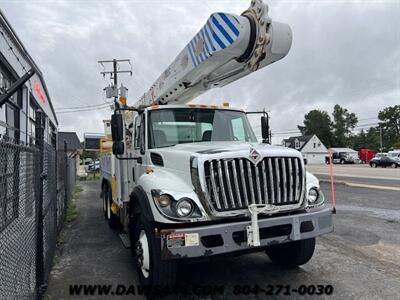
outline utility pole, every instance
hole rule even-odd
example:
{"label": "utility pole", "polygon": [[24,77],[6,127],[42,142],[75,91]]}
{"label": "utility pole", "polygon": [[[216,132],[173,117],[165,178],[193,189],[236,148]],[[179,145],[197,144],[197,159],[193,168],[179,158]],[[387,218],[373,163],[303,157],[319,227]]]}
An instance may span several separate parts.
{"label": "utility pole", "polygon": [[380,129],[380,152],[384,151],[383,150],[383,146],[382,135],[382,127],[380,126],[379,125]]}
{"label": "utility pole", "polygon": [[[117,89],[118,88],[117,71],[117,60],[115,59],[113,59],[113,69],[114,85]],[[118,95],[114,96],[115,101],[117,101],[117,96]]]}
{"label": "utility pole", "polygon": [[[110,89],[113,91],[109,94],[114,98],[114,103],[117,103],[118,99],[118,74],[123,73],[129,73],[131,77],[133,73],[132,71],[132,67],[131,63],[129,59],[113,59],[111,60],[102,60],[97,62],[102,65],[104,69],[105,70],[99,73],[103,75],[103,77],[110,74],[110,79],[113,79],[113,86],[109,87],[106,87],[105,90]],[[119,67],[120,63],[125,63],[129,64],[130,68],[131,69],[119,70]],[[105,65],[107,64],[111,64],[112,62],[112,70],[107,70]]]}

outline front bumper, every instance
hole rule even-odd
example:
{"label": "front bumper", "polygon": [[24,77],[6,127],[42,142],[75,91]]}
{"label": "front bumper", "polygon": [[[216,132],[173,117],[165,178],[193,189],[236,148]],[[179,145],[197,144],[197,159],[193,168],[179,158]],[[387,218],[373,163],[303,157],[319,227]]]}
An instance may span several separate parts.
{"label": "front bumper", "polygon": [[252,247],[247,245],[246,226],[250,224],[250,220],[234,223],[210,225],[190,228],[168,229],[163,229],[160,231],[161,245],[161,255],[162,259],[171,259],[194,258],[202,257],[253,249],[260,249],[269,245],[311,238],[334,231],[333,230],[332,213],[330,208],[317,211],[285,216],[267,218],[258,220],[258,224],[260,231],[260,247]]}

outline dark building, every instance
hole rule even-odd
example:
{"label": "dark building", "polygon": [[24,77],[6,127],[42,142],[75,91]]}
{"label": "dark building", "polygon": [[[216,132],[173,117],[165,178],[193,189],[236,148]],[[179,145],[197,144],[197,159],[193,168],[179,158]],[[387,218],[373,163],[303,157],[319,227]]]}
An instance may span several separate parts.
{"label": "dark building", "polygon": [[64,146],[64,142],[66,143],[67,147],[67,152],[69,157],[73,157],[76,154],[83,150],[83,147],[76,133],[77,132],[58,132],[58,148],[63,150]]}

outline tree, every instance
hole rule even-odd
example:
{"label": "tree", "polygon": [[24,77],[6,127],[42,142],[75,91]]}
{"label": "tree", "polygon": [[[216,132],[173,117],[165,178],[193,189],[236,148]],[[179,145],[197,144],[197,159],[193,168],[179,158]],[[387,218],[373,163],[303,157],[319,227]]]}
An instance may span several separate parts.
{"label": "tree", "polygon": [[358,150],[362,148],[367,148],[367,144],[368,142],[366,133],[365,132],[363,128],[360,133],[358,135],[354,135],[352,139],[352,148],[356,150]]}
{"label": "tree", "polygon": [[334,125],[333,123],[335,145],[339,147],[344,147],[349,145],[352,134],[352,129],[354,129],[358,122],[357,116],[353,113],[351,113],[346,109],[337,104],[334,107],[333,113]]}
{"label": "tree", "polygon": [[297,126],[303,135],[312,135],[314,134],[318,136],[325,146],[329,147],[333,145],[332,123],[331,119],[329,115],[326,111],[316,110],[310,110],[304,117],[304,126]]}
{"label": "tree", "polygon": [[380,121],[380,126],[383,132],[383,142],[384,148],[389,149],[393,148],[400,143],[400,105],[396,105],[394,106],[390,106],[385,108],[379,112],[378,117]]}
{"label": "tree", "polygon": [[366,144],[366,148],[372,149],[377,152],[381,151],[380,150],[380,131],[378,127],[370,127],[367,132],[366,138],[367,142]]}

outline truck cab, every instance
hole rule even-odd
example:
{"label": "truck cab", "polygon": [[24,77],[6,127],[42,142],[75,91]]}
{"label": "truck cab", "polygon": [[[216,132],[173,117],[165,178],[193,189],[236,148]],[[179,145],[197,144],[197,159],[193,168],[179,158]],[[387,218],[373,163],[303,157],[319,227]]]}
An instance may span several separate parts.
{"label": "truck cab", "polygon": [[[315,237],[333,230],[330,208],[323,208],[324,196],[315,177],[306,171],[301,154],[296,150],[257,141],[245,111],[233,108],[202,105],[155,105],[134,112],[121,110],[120,118],[113,118],[112,122],[114,146],[113,153],[102,157],[102,190],[105,216],[112,228],[123,227],[129,234],[132,250],[138,266],[139,276],[143,284],[172,284],[176,274],[176,263],[181,260],[195,259],[248,251],[265,251],[273,261],[281,265],[295,266],[305,263],[311,258],[314,251]],[[157,277],[159,272],[165,272],[165,277]],[[266,122],[261,121],[261,126],[266,126]],[[106,157],[114,162],[105,162]],[[114,164],[114,169],[106,169]],[[124,138],[118,142],[118,136]]]}
{"label": "truck cab", "polygon": [[144,285],[170,285],[175,283],[177,262],[256,251],[265,252],[274,263],[288,267],[302,265],[311,259],[315,248],[315,237],[333,231],[332,210],[323,207],[324,196],[315,177],[306,171],[299,151],[269,144],[269,128],[267,115],[261,116],[262,141],[258,141],[243,110],[234,108],[189,104],[193,99],[213,88],[222,87],[280,60],[288,54],[292,41],[292,32],[288,24],[272,21],[268,14],[269,8],[262,0],[252,0],[249,8],[240,15],[213,12],[204,25],[138,101],[131,107],[115,95],[114,110],[111,120],[111,136],[104,140],[102,163],[102,192],[104,215],[112,228],[123,228],[128,234],[140,281]]}

